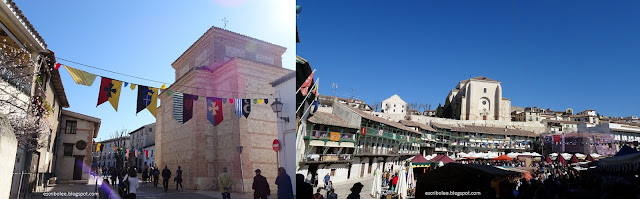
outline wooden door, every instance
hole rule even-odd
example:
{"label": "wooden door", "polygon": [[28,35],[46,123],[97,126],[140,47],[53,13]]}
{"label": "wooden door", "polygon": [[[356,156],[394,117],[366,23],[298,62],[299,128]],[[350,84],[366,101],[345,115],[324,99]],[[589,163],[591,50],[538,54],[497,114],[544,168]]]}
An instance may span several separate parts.
{"label": "wooden door", "polygon": [[75,156],[75,160],[73,176],[73,180],[81,180],[82,174],[82,168],[84,164],[83,162],[84,156]]}

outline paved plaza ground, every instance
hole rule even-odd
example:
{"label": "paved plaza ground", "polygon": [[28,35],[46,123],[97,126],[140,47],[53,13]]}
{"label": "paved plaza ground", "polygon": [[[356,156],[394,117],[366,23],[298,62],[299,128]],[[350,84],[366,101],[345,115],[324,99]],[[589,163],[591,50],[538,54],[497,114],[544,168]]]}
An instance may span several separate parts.
{"label": "paved plaza ground", "polygon": [[[174,198],[194,199],[215,198],[222,198],[221,192],[210,190],[176,190],[175,187],[169,189],[166,193],[164,192],[161,183],[158,187],[154,187],[152,183],[148,183],[146,186],[140,185],[137,191],[137,198],[146,199],[165,199]],[[51,185],[43,192],[34,193],[33,198],[94,198],[92,197],[44,197],[44,192],[89,192],[94,193],[96,187],[94,178],[91,176],[87,183],[79,184],[61,184]],[[230,198],[237,199],[248,199],[253,198],[253,192],[248,192],[244,194],[238,193],[232,193]],[[112,193],[117,194],[117,190],[114,189]],[[277,198],[274,193],[271,198]],[[98,187],[103,183],[98,182]]]}
{"label": "paved plaza ground", "polygon": [[[373,176],[370,176],[359,179],[353,179],[342,182],[336,183],[334,183],[334,187],[335,191],[338,196],[338,198],[346,198],[351,192],[350,190],[355,183],[359,182],[363,184],[364,186],[360,194],[361,198],[369,199],[374,198],[370,195],[371,189],[372,191]],[[325,197],[326,195],[326,190],[323,189],[321,192]],[[314,193],[316,193],[318,187],[314,187]],[[324,185],[319,185],[322,186]]]}

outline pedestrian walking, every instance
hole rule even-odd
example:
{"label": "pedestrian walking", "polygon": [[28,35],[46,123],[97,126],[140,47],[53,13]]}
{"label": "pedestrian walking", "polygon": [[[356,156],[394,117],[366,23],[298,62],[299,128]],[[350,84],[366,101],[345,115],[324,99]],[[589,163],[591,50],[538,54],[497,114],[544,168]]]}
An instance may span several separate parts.
{"label": "pedestrian walking", "polygon": [[142,173],[143,182],[143,186],[147,184],[145,183],[148,182],[149,176],[149,172],[147,168],[145,168]]}
{"label": "pedestrian walking", "polygon": [[313,195],[313,199],[324,199],[324,196],[320,193],[322,189],[323,188],[318,187],[320,188],[317,188],[317,192]]}
{"label": "pedestrian walking", "polygon": [[115,187],[116,185],[116,181],[118,174],[118,173],[114,167],[112,167],[110,171],[111,177],[111,185]]}
{"label": "pedestrian walking", "polygon": [[327,173],[324,178],[324,182],[325,186],[324,187],[326,188],[328,184],[329,180],[330,182],[330,177],[329,173]]}
{"label": "pedestrian walking", "polygon": [[351,194],[348,195],[347,199],[360,199],[360,195],[359,195],[364,185],[359,182],[357,183],[355,183],[350,190],[351,190]]}
{"label": "pedestrian walking", "polygon": [[177,175],[175,179],[174,177],[174,181],[176,182],[176,190],[178,190],[178,186],[183,190],[184,190],[182,184],[182,175],[183,171],[182,171],[180,166],[178,166],[178,170],[176,172]]}
{"label": "pedestrian walking", "polygon": [[127,190],[128,194],[126,196],[127,199],[134,199],[136,198],[137,188],[139,188],[139,181],[137,176],[137,172],[135,168],[133,168],[129,170],[128,175],[125,176],[125,181],[126,181],[128,185],[128,189]]}
{"label": "pedestrian walking", "polygon": [[338,199],[338,197],[336,193],[335,194],[335,189],[332,188],[332,190],[331,188],[327,197],[327,199]]}
{"label": "pedestrian walking", "polygon": [[156,166],[153,171],[153,177],[154,183],[154,187],[157,187],[158,186],[159,176],[160,173],[158,168]]}
{"label": "pedestrian walking", "polygon": [[275,183],[278,187],[278,191],[277,193],[278,199],[293,199],[293,192],[291,180],[289,175],[288,175],[283,167],[279,167],[278,170],[278,176],[276,179]]}
{"label": "pedestrian walking", "polygon": [[252,188],[254,191],[254,199],[267,199],[270,194],[270,190],[269,185],[265,177],[261,175],[261,171],[262,170],[259,169],[255,170],[256,175],[254,177]]}
{"label": "pedestrian walking", "polygon": [[329,197],[329,194],[333,187],[332,182],[333,181],[329,181],[326,187],[325,188],[325,189],[327,193],[326,199],[327,198]]}
{"label": "pedestrian walking", "polygon": [[168,186],[169,180],[171,176],[171,172],[166,165],[162,172],[163,181],[164,191],[165,192],[167,192],[168,188]]}
{"label": "pedestrian walking", "polygon": [[296,190],[296,197],[298,198],[305,199],[312,198],[313,196],[313,189],[312,185],[308,182],[305,181],[304,176],[303,174],[296,174],[296,185],[297,183]]}
{"label": "pedestrian walking", "polygon": [[107,179],[103,179],[102,184],[100,187],[98,192],[100,197],[98,198],[103,199],[109,199],[110,195],[109,196],[110,192],[108,191],[112,188],[110,188],[109,180]]}
{"label": "pedestrian walking", "polygon": [[225,167],[224,166],[223,171],[218,177],[218,184],[220,191],[222,194],[223,199],[230,199],[230,193],[232,190],[232,185],[233,181],[231,177],[227,172],[227,168]]}

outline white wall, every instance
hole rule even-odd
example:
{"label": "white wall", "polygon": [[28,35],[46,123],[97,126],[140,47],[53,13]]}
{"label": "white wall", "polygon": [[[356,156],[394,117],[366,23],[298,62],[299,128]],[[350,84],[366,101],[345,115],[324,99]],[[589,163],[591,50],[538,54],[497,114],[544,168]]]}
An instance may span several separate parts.
{"label": "white wall", "polygon": [[[295,90],[295,76],[279,84],[274,87],[278,94],[280,99],[283,104],[282,112],[279,113],[280,117],[288,117],[289,121],[287,122],[281,119],[277,119],[278,123],[278,139],[280,143],[279,155],[278,155],[280,167],[284,167],[288,175],[290,176],[294,191],[296,188],[296,180],[295,178],[297,161],[296,154],[296,100],[295,95],[290,94],[291,91]],[[313,107],[309,108],[313,110]]]}
{"label": "white wall", "polygon": [[12,128],[8,119],[4,115],[0,115],[0,161],[6,164],[0,164],[0,198],[9,198],[10,195],[14,169],[14,164],[10,164],[16,161],[16,157],[17,147],[18,143]]}

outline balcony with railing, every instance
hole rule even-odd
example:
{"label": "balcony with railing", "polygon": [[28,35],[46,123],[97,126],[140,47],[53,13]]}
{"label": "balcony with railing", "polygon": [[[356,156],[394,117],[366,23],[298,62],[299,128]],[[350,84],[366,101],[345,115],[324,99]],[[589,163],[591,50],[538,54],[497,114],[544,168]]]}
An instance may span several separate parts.
{"label": "balcony with railing", "polygon": [[330,131],[309,130],[307,132],[306,130],[304,137],[305,139],[318,140],[331,141],[350,142],[354,142],[358,139],[356,139],[357,134],[353,133],[342,133],[338,132],[336,133],[340,133],[339,138],[339,140],[332,140],[330,136],[332,132]]}

